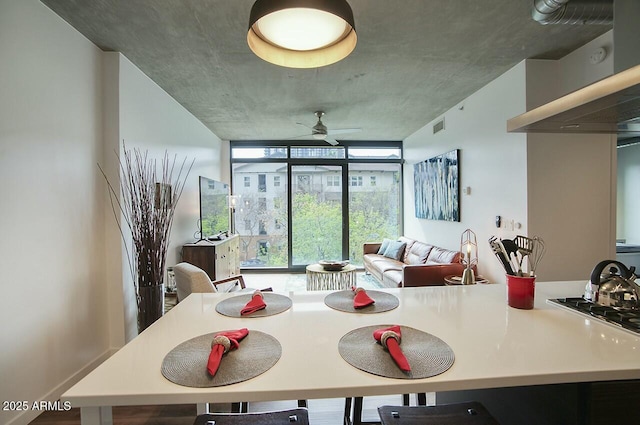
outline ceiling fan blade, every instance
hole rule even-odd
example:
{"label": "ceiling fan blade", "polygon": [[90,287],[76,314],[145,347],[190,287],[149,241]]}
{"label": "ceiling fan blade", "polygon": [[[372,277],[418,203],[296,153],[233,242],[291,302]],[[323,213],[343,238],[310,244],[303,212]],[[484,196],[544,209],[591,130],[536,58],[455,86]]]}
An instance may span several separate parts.
{"label": "ceiling fan blade", "polygon": [[303,124],[305,123],[296,122],[296,124],[303,126],[306,128],[311,129],[309,130],[313,130],[313,128],[308,126],[309,125]]}
{"label": "ceiling fan blade", "polygon": [[344,129],[332,129],[327,131],[328,134],[343,134],[361,132],[362,130],[362,128],[348,128]]}
{"label": "ceiling fan blade", "polygon": [[314,136],[311,134],[307,133],[305,134],[292,137],[289,137],[283,140],[289,140],[303,138],[311,138]]}
{"label": "ceiling fan blade", "polygon": [[335,146],[339,144],[340,143],[331,137],[327,136],[324,140],[328,143],[333,146]]}

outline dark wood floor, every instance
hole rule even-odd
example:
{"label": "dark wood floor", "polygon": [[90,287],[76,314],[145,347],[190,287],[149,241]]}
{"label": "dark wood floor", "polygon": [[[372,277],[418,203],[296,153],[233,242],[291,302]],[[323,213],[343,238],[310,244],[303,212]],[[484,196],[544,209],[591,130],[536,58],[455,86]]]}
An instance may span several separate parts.
{"label": "dark wood floor", "polygon": [[[192,404],[187,405],[141,406],[113,407],[113,425],[192,425],[196,415],[196,407]],[[344,406],[344,399],[338,399],[308,400],[310,423],[316,425],[341,425]],[[45,412],[33,421],[29,425],[80,425],[80,409],[71,409],[70,411],[62,412],[53,411]],[[396,396],[372,397],[364,397],[363,419],[370,421],[378,420],[376,407],[382,405],[402,405],[402,395]],[[259,412],[295,408],[297,401],[283,401],[281,402],[262,402],[250,403],[250,411]],[[210,405],[211,411],[230,411],[230,405],[219,405]],[[413,394],[411,404],[416,404]]]}
{"label": "dark wood floor", "polygon": [[[169,405],[165,406],[139,406],[113,407],[113,415],[114,425],[192,425],[195,417],[195,405]],[[68,411],[53,411],[45,412],[31,422],[31,425],[80,425],[80,410],[75,408]]]}

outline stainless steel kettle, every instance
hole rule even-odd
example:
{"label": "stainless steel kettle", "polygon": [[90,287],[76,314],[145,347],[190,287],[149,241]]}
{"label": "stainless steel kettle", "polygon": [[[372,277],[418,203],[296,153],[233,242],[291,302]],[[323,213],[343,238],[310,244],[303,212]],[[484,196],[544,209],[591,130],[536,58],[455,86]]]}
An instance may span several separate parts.
{"label": "stainless steel kettle", "polygon": [[[623,264],[614,260],[604,260],[596,265],[591,274],[590,280],[587,284],[585,290],[584,298],[600,305],[636,310],[640,309],[640,288],[635,282],[636,279],[634,267],[628,268]],[[604,273],[606,267],[611,264],[616,266],[609,268],[608,273]]]}

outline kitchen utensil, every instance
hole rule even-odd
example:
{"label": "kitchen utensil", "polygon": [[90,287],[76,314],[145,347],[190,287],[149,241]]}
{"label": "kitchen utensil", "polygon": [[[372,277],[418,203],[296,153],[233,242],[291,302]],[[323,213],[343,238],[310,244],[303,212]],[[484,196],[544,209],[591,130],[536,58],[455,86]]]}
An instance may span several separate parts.
{"label": "kitchen utensil", "polygon": [[[604,260],[596,265],[591,274],[590,280],[587,284],[585,291],[584,298],[602,306],[617,307],[628,309],[636,310],[640,309],[640,299],[639,295],[640,289],[636,283],[635,267],[628,268],[620,262],[613,260]],[[609,268],[608,273],[604,273],[606,267],[611,264],[616,266]]]}
{"label": "kitchen utensil", "polygon": [[516,275],[522,276],[522,272],[521,268],[522,260],[518,254],[518,247],[514,240],[508,239],[501,239],[500,242],[508,259],[512,262],[512,266],[513,270],[517,270]]}
{"label": "kitchen utensil", "polygon": [[536,276],[536,271],[540,262],[544,255],[546,251],[546,246],[544,241],[540,236],[535,236],[532,240],[532,252],[528,256],[529,260],[530,276]]}
{"label": "kitchen utensil", "polygon": [[507,275],[516,275],[512,268],[509,260],[505,253],[504,247],[502,245],[494,235],[489,238],[489,243],[492,250],[503,266],[504,269]]}
{"label": "kitchen utensil", "polygon": [[525,257],[529,257],[533,251],[534,240],[530,238],[521,235],[517,235],[514,241],[518,247],[519,258],[518,271],[518,276],[524,276],[524,273],[522,271],[522,264]]}
{"label": "kitchen utensil", "polygon": [[523,255],[530,255],[533,250],[534,240],[525,236],[519,235],[514,239],[514,241],[518,247],[519,252],[523,253]]}

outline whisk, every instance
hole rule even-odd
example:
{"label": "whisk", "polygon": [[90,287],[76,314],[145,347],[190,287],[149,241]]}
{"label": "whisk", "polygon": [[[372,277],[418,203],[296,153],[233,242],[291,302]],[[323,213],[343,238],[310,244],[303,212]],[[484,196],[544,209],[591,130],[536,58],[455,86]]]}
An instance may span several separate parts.
{"label": "whisk", "polygon": [[529,255],[530,276],[536,276],[536,271],[541,260],[546,252],[546,248],[544,240],[540,237],[537,236],[533,237],[532,251]]}

